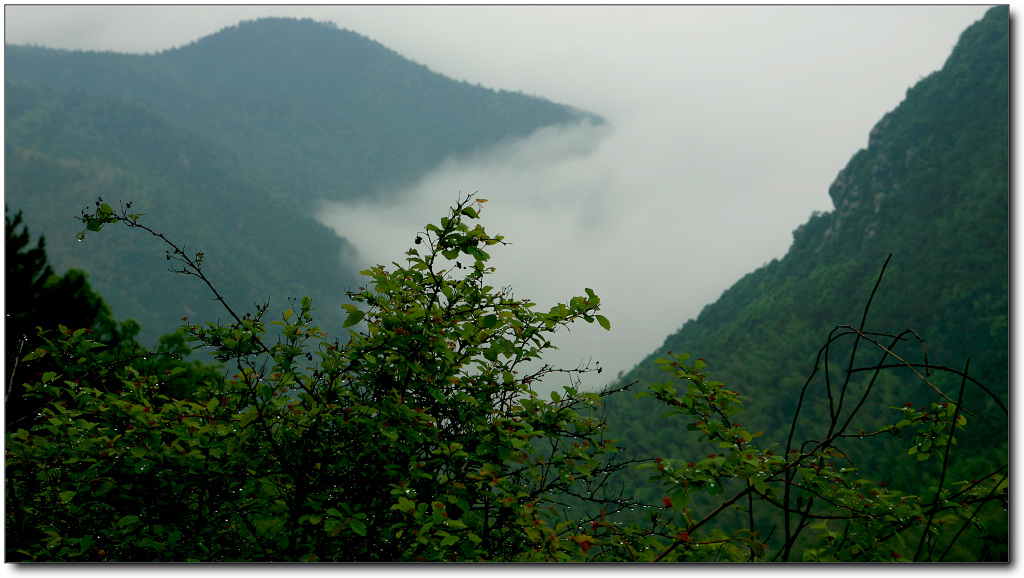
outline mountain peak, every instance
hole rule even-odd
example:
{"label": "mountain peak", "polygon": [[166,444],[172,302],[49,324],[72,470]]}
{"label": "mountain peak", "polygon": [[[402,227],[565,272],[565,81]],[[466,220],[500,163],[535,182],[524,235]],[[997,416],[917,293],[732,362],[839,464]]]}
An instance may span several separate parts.
{"label": "mountain peak", "polygon": [[388,52],[393,52],[374,40],[348,29],[340,28],[332,21],[317,21],[310,18],[274,17],[264,17],[259,19],[244,20],[196,40],[186,45],[168,50],[162,53],[184,50],[219,48],[235,43],[277,46],[285,45],[300,46],[328,42],[341,43],[349,46],[363,44]]}
{"label": "mountain peak", "polygon": [[376,66],[396,66],[410,70],[427,68],[412,62],[374,40],[347,29],[340,29],[332,22],[322,22],[307,18],[266,17],[254,20],[246,20],[199,39],[187,45],[160,53],[158,57],[179,66],[187,64],[189,69],[202,69],[213,74],[204,75],[203,81],[214,82],[228,74],[227,79],[236,79],[240,73],[251,74],[261,70],[287,74],[297,80],[304,76],[330,74],[362,70]]}

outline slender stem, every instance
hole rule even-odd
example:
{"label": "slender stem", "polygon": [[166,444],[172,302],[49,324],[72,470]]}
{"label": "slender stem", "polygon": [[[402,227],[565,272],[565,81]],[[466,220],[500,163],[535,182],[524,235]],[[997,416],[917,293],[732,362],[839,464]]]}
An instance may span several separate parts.
{"label": "slender stem", "polygon": [[[969,372],[970,358],[968,358],[966,362],[956,405],[952,419],[949,426],[950,430],[944,453],[940,475],[939,483],[936,489],[932,508],[932,512],[922,532],[922,536],[915,553],[914,560],[915,562],[919,560],[922,548],[930,535],[929,529],[933,523],[934,517],[937,512],[948,468],[950,453],[954,440],[958,418],[965,388],[967,383],[966,376]],[[929,559],[931,556],[932,548],[929,548]]]}

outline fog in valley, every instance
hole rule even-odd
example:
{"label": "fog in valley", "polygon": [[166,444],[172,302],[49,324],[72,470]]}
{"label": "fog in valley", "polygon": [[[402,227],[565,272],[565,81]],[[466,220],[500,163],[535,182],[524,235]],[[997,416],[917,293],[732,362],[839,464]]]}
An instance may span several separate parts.
{"label": "fog in valley", "polygon": [[379,201],[359,204],[329,203],[310,198],[310,210],[356,246],[363,265],[399,261],[425,223],[436,222],[459,197],[471,193],[487,199],[481,222],[491,234],[504,234],[511,245],[493,249],[494,286],[509,285],[544,308],[593,288],[602,299],[602,313],[612,321],[612,332],[583,323],[554,340],[561,349],[546,360],[570,369],[592,358],[606,370],[584,383],[597,388],[634,365],[743,275],[786,253],[793,231],[815,211],[832,210],[827,188],[852,155],[867,145],[870,128],[902,100],[907,89],[942,65],[962,30],[982,16],[986,6],[711,6],[581,7],[255,6],[73,7],[7,6],[6,41],[72,49],[153,52],[179,46],[242,20],[266,16],[310,17],[338,23],[456,80],[535,95],[601,115],[607,124],[551,128],[468,157],[449,160],[407,188],[375,192]]}

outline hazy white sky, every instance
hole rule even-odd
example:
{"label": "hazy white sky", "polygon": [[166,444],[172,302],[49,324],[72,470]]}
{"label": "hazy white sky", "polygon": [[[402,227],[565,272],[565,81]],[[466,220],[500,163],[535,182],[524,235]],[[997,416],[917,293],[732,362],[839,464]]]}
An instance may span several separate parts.
{"label": "hazy white sky", "polygon": [[5,6],[5,42],[72,49],[154,52],[185,44],[242,20],[266,16],[293,16],[335,21],[449,77],[498,89],[519,90],[597,113],[609,120],[609,127],[546,132],[474,158],[449,162],[404,194],[407,201],[397,206],[326,207],[321,218],[345,231],[369,263],[398,260],[419,228],[440,216],[458,194],[476,191],[489,200],[482,221],[490,232],[505,234],[514,245],[493,252],[501,282],[514,285],[517,295],[547,305],[594,288],[614,329],[608,334],[595,325],[581,327],[557,342],[564,350],[552,360],[568,366],[593,355],[612,375],[631,367],[742,276],[787,251],[793,230],[817,210],[832,210],[827,187],[856,151],[865,146],[872,125],[901,102],[908,88],[943,64],[962,31],[985,13],[987,6],[222,6]]}

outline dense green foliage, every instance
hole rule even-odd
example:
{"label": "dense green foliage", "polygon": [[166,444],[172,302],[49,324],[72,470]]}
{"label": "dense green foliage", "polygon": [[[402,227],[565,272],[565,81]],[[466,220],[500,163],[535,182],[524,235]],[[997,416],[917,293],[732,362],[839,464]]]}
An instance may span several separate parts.
{"label": "dense green foliage", "polygon": [[[18,370],[17,359],[43,344],[37,334],[37,327],[54,328],[62,323],[72,327],[87,329],[97,334],[97,339],[111,341],[117,338],[117,328],[109,309],[91,288],[83,271],[71,270],[62,276],[56,275],[47,260],[44,237],[40,237],[32,248],[29,229],[22,222],[22,213],[16,213],[12,220],[5,210],[5,360],[10,372],[10,384],[28,381],[27,372]],[[21,396],[20,389],[5,388],[5,424],[8,429],[31,425],[31,414],[39,408]]]}
{"label": "dense green foliage", "polygon": [[[182,316],[213,318],[220,312],[203,298],[202,287],[167,285],[162,265],[148,248],[113,238],[98,239],[103,248],[86,251],[73,241],[74,222],[67,218],[67,208],[87,205],[97,197],[131,199],[153,213],[154,225],[219,254],[218,269],[207,272],[234,302],[281,302],[304,294],[323,301],[340,301],[358,281],[354,247],[312,217],[321,199],[376,199],[393,187],[421,176],[448,156],[468,153],[552,124],[600,119],[542,99],[466,85],[436,74],[359,35],[308,20],[266,19],[231,27],[183,47],[151,55],[61,51],[37,47],[7,46],[5,58],[5,186],[7,203],[51,238],[50,257],[58,267],[84,269],[117,316],[139,319],[147,341],[174,328]],[[344,317],[335,309],[320,313],[323,326],[339,330]]]}
{"label": "dense green foliage", "polygon": [[[783,452],[760,446],[739,419],[740,395],[708,377],[704,360],[672,355],[657,362],[672,378],[642,391],[688,422],[684,428],[717,450],[700,461],[647,459],[663,502],[643,520],[629,515],[638,502],[609,484],[609,476],[629,466],[597,409],[616,392],[586,393],[577,387],[584,370],[524,369],[541,357],[556,330],[581,319],[611,329],[593,290],[543,311],[506,288],[489,287],[489,250],[504,241],[469,222],[478,219],[485,199],[468,198],[437,224],[427,225],[401,263],[364,270],[370,282],[351,294],[346,326],[366,325],[343,344],[313,324],[311,299],[304,298],[270,322],[265,307],[239,316],[203,273],[205,254],[187,252],[139,221],[141,216],[97,200],[95,212],[83,213],[83,238],[113,223],[147,231],[166,242],[176,271],[202,279],[233,320],[227,323],[185,324],[181,331],[236,372],[227,379],[205,377],[185,396],[167,389],[166,381],[205,370],[195,365],[148,372],[103,355],[84,330],[61,330],[19,360],[30,368],[44,362],[53,368],[20,388],[43,407],[38,424],[6,433],[7,561],[578,561],[943,560],[986,506],[1006,503],[1006,466],[975,468],[976,479],[956,483],[945,476],[958,433],[968,422],[961,407],[966,390],[985,393],[965,372],[943,370],[962,379],[956,401],[895,409],[889,424],[851,434],[850,425],[872,389],[850,396],[850,421],[833,420],[825,435],[787,443]],[[935,489],[912,495],[834,463],[848,458],[838,448],[840,441],[914,431],[905,459],[937,462],[943,474]],[[570,384],[544,401],[531,389],[533,382],[567,374]],[[710,522],[742,502],[750,520],[723,530]],[[764,534],[754,525],[765,513],[783,515],[785,532]],[[838,330],[829,343],[851,336],[875,345],[879,336],[861,328]],[[873,366],[850,368],[881,374],[895,341]],[[719,503],[700,517],[696,496]]]}
{"label": "dense green foliage", "polygon": [[[84,272],[72,269],[61,275],[55,274],[48,261],[43,236],[38,239],[34,248],[30,248],[30,235],[19,211],[12,219],[5,214],[6,249],[5,358],[8,386],[5,390],[5,427],[8,432],[21,428],[30,429],[39,422],[39,412],[47,403],[25,396],[23,389],[14,384],[34,384],[43,376],[63,368],[48,358],[37,359],[29,366],[20,363],[21,358],[45,347],[53,347],[55,342],[76,331],[89,337],[99,350],[90,351],[91,360],[80,364],[76,377],[78,384],[89,384],[96,376],[85,367],[100,364],[130,366],[141,372],[158,374],[178,368],[179,375],[162,383],[162,393],[184,397],[197,388],[197,382],[217,382],[221,373],[218,367],[182,361],[191,351],[182,332],[160,336],[155,348],[146,349],[135,341],[141,327],[133,320],[117,323],[102,297],[93,290]],[[57,401],[68,401],[58,396]]]}
{"label": "dense green foliage", "polygon": [[27,227],[22,222],[22,215],[19,211],[12,219],[5,213],[5,242],[6,284],[5,307],[8,354],[21,345],[19,341],[34,335],[36,326],[52,327],[60,323],[97,330],[106,337],[111,337],[116,331],[109,309],[98,295],[92,291],[83,271],[71,270],[62,276],[55,274],[47,259],[45,237],[38,237],[35,248],[30,248],[31,236]]}
{"label": "dense green foliage", "polygon": [[[748,408],[757,408],[749,423],[775,442],[783,442],[808,371],[813,366],[821,339],[835,325],[857,325],[873,279],[889,253],[894,254],[870,311],[869,326],[892,335],[913,328],[925,341],[920,345],[904,345],[908,362],[971,358],[972,375],[990,386],[1004,406],[1008,398],[1009,200],[1008,15],[1006,7],[997,7],[965,32],[943,68],[908,90],[906,100],[873,128],[868,148],[856,154],[829,190],[836,210],[816,215],[795,231],[789,254],[742,278],[621,380],[650,383],[660,378],[652,361],[670,351],[699,352],[713,362],[715,378],[744,388]],[[658,409],[652,404],[612,404],[608,408],[609,423],[635,444],[641,455],[689,455],[699,451],[675,436],[666,436],[662,425],[649,417]],[[1008,420],[996,400],[986,396],[970,400],[967,407],[979,417],[979,425],[962,440],[976,457],[996,465],[1007,460]],[[939,475],[935,466],[897,468],[893,445],[880,443],[854,453],[860,466],[899,482],[932,485]],[[914,375],[888,375],[874,411],[934,397],[934,391]],[[829,403],[823,388],[813,387],[816,397],[802,408],[810,421],[829,422]],[[1006,528],[1005,517],[992,528]]]}

